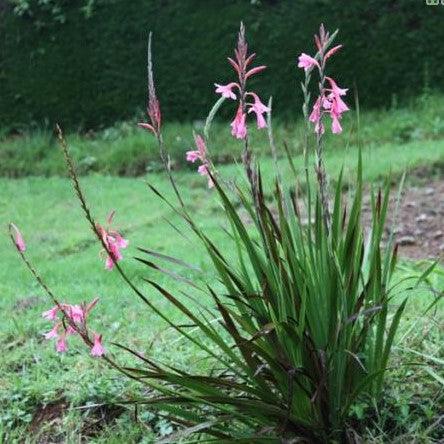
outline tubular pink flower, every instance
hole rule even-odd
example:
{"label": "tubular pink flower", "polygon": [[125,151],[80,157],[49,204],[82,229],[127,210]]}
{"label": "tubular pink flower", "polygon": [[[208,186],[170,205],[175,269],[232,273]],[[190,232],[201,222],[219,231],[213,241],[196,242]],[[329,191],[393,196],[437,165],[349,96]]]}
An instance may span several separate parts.
{"label": "tubular pink flower", "polygon": [[253,104],[249,104],[249,108],[248,113],[254,112],[256,114],[257,120],[257,125],[258,129],[261,129],[266,127],[267,126],[264,116],[263,118],[263,114],[270,112],[270,108],[264,105],[261,101],[259,97],[254,93],[250,92],[246,94],[249,95],[253,97],[254,98],[254,102]]}
{"label": "tubular pink flower", "polygon": [[196,146],[198,149],[199,157],[202,161],[206,159],[207,150],[204,138],[200,135],[198,134],[194,136]]}
{"label": "tubular pink flower", "polygon": [[55,306],[49,310],[42,313],[42,317],[48,320],[55,320],[57,316],[58,310],[59,312],[59,307],[57,306]]}
{"label": "tubular pink flower", "polygon": [[207,159],[207,150],[205,140],[200,134],[195,135],[194,137],[197,150],[192,151],[188,151],[186,154],[187,161],[191,161],[193,164],[197,160],[201,160],[199,161],[203,163],[198,167],[198,173],[203,176],[208,176],[208,184],[209,188],[214,186],[213,182],[209,174],[209,163]]}
{"label": "tubular pink flower", "polygon": [[91,355],[95,357],[99,357],[105,354],[105,350],[102,344],[102,335],[101,335],[94,333],[93,343],[93,347],[91,349]]}
{"label": "tubular pink flower", "polygon": [[44,334],[45,339],[49,340],[50,339],[59,337],[58,336],[58,331],[60,327],[61,323],[59,322],[60,323],[56,323],[52,329],[48,332]]}
{"label": "tubular pink flower", "polygon": [[84,311],[81,306],[77,305],[68,305],[64,311],[65,315],[71,319],[74,323],[79,324],[83,323],[85,319],[85,315]]}
{"label": "tubular pink flower", "polygon": [[320,135],[324,134],[325,130],[324,124],[322,122],[318,121],[315,125],[315,133],[319,135]]}
{"label": "tubular pink flower", "polygon": [[348,89],[340,88],[332,78],[326,76],[325,78],[329,81],[331,88],[332,93],[336,96],[343,96],[347,94]]}
{"label": "tubular pink flower", "polygon": [[109,254],[106,259],[105,264],[105,268],[108,270],[112,270],[116,262],[117,262],[123,259],[123,257],[121,253],[119,248],[114,243],[110,243],[109,248]]}
{"label": "tubular pink flower", "polygon": [[194,162],[200,158],[199,153],[198,151],[192,150],[186,152],[186,160],[189,162],[196,163]]}
{"label": "tubular pink flower", "polygon": [[321,99],[322,98],[318,97],[313,106],[312,112],[311,113],[309,117],[309,121],[313,123],[315,123],[319,122],[321,115]]}
{"label": "tubular pink flower", "polygon": [[56,343],[56,351],[60,353],[63,353],[67,351],[67,347],[66,336],[65,334],[61,334]]}
{"label": "tubular pink flower", "polygon": [[198,173],[203,176],[208,175],[208,169],[207,165],[203,164],[201,165],[200,165],[198,169]]}
{"label": "tubular pink flower", "polygon": [[330,107],[327,109],[330,109],[332,113],[339,116],[340,115],[345,112],[349,110],[348,106],[345,103],[340,97],[341,96],[337,95],[335,96],[332,92],[328,97],[331,103]]}
{"label": "tubular pink flower", "polygon": [[191,162],[193,163],[197,160],[199,160],[205,163],[207,152],[206,146],[204,138],[200,135],[195,135],[194,138],[197,149],[198,150],[188,151],[186,153],[186,160]]}
{"label": "tubular pink flower", "polygon": [[330,93],[327,98],[332,102],[331,109],[333,113],[339,116],[344,112],[348,111],[349,109],[345,102],[341,98],[341,96],[345,96],[348,90],[349,89],[340,88],[332,78],[326,77],[330,84],[331,88],[326,90],[331,92]]}
{"label": "tubular pink flower", "polygon": [[22,252],[26,251],[26,245],[23,237],[21,233],[15,224],[11,223],[10,222],[10,227],[14,232],[14,242],[18,251]]}
{"label": "tubular pink flower", "polygon": [[319,69],[319,64],[316,59],[302,52],[298,59],[298,65],[296,65],[300,68],[303,68],[306,72],[314,66],[317,66]]}
{"label": "tubular pink flower", "polygon": [[126,248],[129,244],[128,240],[124,239],[117,231],[113,230],[107,230],[99,224],[97,222],[96,227],[106,247],[107,259],[106,257],[105,265],[106,269],[111,270],[114,266],[115,262],[120,261],[123,257],[120,250]]}
{"label": "tubular pink flower", "polygon": [[229,98],[235,100],[236,100],[236,96],[233,92],[232,89],[235,87],[239,89],[240,89],[239,85],[235,82],[232,82],[226,85],[215,84],[216,88],[215,92],[218,93],[222,95],[222,97]]}
{"label": "tubular pink flower", "polygon": [[71,335],[75,335],[77,334],[77,330],[75,328],[70,325],[68,325],[65,332],[67,336]]}
{"label": "tubular pink flower", "polygon": [[231,134],[235,137],[239,139],[245,139],[247,134],[246,120],[246,116],[245,113],[243,113],[241,105],[239,105],[236,115],[234,119],[231,124],[231,128],[232,128]]}
{"label": "tubular pink flower", "polygon": [[340,124],[339,118],[335,115],[332,115],[332,133],[334,134],[338,134],[342,132],[342,128]]}
{"label": "tubular pink flower", "polygon": [[202,176],[207,176],[208,178],[208,187],[210,188],[214,187],[214,183],[209,174],[209,166],[206,164],[201,164],[198,169],[198,173]]}

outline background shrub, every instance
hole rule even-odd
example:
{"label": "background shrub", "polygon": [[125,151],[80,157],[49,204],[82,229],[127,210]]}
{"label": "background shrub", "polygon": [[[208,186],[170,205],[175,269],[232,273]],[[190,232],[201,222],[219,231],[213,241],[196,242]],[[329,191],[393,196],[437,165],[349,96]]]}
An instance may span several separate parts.
{"label": "background shrub", "polygon": [[[347,57],[339,56],[333,75],[340,73],[340,84],[357,85],[361,103],[367,107],[388,105],[398,97],[402,100],[429,85],[442,90],[444,75],[444,54],[442,22],[444,7],[429,7],[423,1],[400,0],[368,0],[364,2],[340,0],[267,0],[257,1],[235,0],[134,0],[130,2],[122,0],[69,1],[12,0],[0,4],[0,80],[1,84],[0,113],[3,127],[16,128],[34,121],[38,123],[59,121],[72,129],[96,128],[133,116],[145,101],[145,79],[146,41],[148,30],[153,30],[158,90],[166,119],[182,121],[199,118],[215,99],[212,81],[226,81],[231,73],[221,54],[229,55],[232,44],[231,37],[238,27],[239,21],[244,20],[248,29],[252,46],[261,52],[258,62],[269,65],[268,73],[254,85],[275,97],[276,113],[282,115],[285,109],[299,110],[300,95],[298,85],[301,76],[295,68],[296,56],[302,49],[312,47],[311,36],[323,20],[331,30],[341,25],[341,39],[346,47]],[[13,12],[18,3],[22,6],[20,14]]]}

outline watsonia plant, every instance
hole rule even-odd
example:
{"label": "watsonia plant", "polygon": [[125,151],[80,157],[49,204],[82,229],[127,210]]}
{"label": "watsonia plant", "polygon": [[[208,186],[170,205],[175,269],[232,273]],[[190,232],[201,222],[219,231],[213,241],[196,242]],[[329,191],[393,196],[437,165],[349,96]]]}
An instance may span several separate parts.
{"label": "watsonia plant", "polygon": [[[189,267],[183,261],[140,247],[137,259],[140,264],[166,273],[194,291],[203,291],[213,303],[211,307],[200,305],[196,299],[184,300],[149,278],[144,281],[179,310],[188,321],[176,324],[163,313],[127,275],[121,265],[121,250],[129,244],[120,234],[96,223],[89,209],[61,130],[57,130],[74,188],[91,228],[106,252],[106,267],[117,272],[147,307],[165,320],[184,340],[208,357],[209,372],[203,373],[160,362],[153,356],[142,355],[126,345],[114,344],[140,360],[140,366],[124,367],[117,364],[109,350],[102,347],[102,336],[90,332],[85,318],[95,303],[73,306],[59,303],[25,256],[26,245],[16,227],[12,225],[12,237],[24,261],[57,305],[44,315],[51,320],[61,317],[48,337],[57,337],[58,351],[66,350],[65,336],[79,333],[95,357],[99,356],[127,376],[155,390],[131,403],[148,405],[177,425],[177,431],[164,441],[239,442],[309,442],[352,441],[355,434],[347,424],[348,413],[357,397],[365,395],[377,400],[380,395],[393,341],[406,301],[395,307],[389,307],[392,296],[391,278],[396,264],[396,248],[391,240],[382,247],[382,237],[389,199],[389,183],[371,198],[372,222],[367,237],[361,221],[363,191],[361,158],[359,154],[353,198],[348,203],[342,194],[342,172],[337,180],[331,199],[323,159],[323,136],[328,118],[333,133],[341,133],[341,115],[349,109],[342,98],[348,92],[326,75],[327,63],[342,46],[331,47],[337,34],[329,35],[322,25],[315,39],[317,52],[314,57],[302,54],[297,65],[305,70],[303,113],[307,122],[305,138],[305,194],[297,193],[301,179],[288,154],[290,176],[279,173],[271,122],[271,99],[267,107],[247,86],[250,77],[263,71],[265,66],[251,67],[255,54],[249,55],[244,28],[241,24],[234,60],[229,58],[238,80],[216,88],[221,97],[211,111],[203,134],[195,134],[197,149],[186,152],[187,161],[200,163],[198,173],[205,175],[223,207],[228,234],[226,243],[217,246],[193,219],[176,185],[167,150],[163,143],[160,106],[154,87],[150,38],[148,72],[149,95],[148,108],[149,123],[139,124],[157,137],[161,156],[177,199],[177,205],[150,185],[153,192],[179,214],[205,248],[208,259],[214,266],[218,282],[207,282],[205,289],[152,261],[168,261],[174,266]],[[216,171],[207,149],[212,119],[221,105],[228,100],[237,100],[237,110],[231,126],[232,134],[243,143],[243,165],[246,180],[235,183],[223,179]],[[247,115],[255,113],[259,129],[267,127],[276,169],[276,179],[271,190],[265,191],[260,168],[254,159],[248,136]],[[316,74],[319,91],[310,115],[310,80]],[[316,188],[310,180],[311,150],[314,152]],[[315,141],[311,149],[310,122],[314,123]],[[197,328],[199,334],[189,332],[189,324]]]}

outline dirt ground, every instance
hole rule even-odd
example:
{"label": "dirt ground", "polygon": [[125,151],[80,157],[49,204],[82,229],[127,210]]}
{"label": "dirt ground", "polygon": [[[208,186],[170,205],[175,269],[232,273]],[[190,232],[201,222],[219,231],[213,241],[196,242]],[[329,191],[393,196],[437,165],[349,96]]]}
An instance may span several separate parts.
{"label": "dirt ground", "polygon": [[[399,255],[414,259],[438,259],[444,261],[444,179],[430,181],[425,185],[408,185],[403,192],[398,213],[396,217],[395,238],[399,245]],[[391,204],[388,215],[387,228],[391,226],[395,214],[396,191],[392,191]],[[369,225],[371,214],[368,196],[363,214],[364,225]],[[387,229],[386,237],[390,234]]]}

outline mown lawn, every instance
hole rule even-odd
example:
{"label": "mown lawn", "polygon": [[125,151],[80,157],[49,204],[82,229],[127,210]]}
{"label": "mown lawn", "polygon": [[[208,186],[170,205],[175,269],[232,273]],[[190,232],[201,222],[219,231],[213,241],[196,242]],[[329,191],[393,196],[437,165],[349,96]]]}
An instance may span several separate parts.
{"label": "mown lawn", "polygon": [[[142,408],[135,422],[133,412],[112,405],[125,397],[138,395],[140,388],[134,383],[129,383],[99,360],[94,360],[79,341],[71,340],[69,352],[62,356],[55,353],[53,344],[41,338],[50,325],[40,315],[52,305],[25,268],[10,243],[5,229],[0,234],[1,261],[0,274],[0,307],[3,317],[0,327],[0,342],[3,355],[0,364],[0,441],[18,442],[26,436],[31,440],[78,442],[83,435],[90,442],[152,442],[155,435],[164,435],[171,431],[171,425]],[[122,342],[158,359],[173,360],[177,366],[201,366],[192,346],[176,339],[175,334],[137,299],[114,272],[105,272],[99,245],[95,242],[66,178],[29,177],[20,179],[0,179],[0,218],[4,226],[12,220],[21,228],[27,241],[29,257],[49,285],[62,301],[77,303],[99,296],[100,300],[91,318],[93,328],[104,334],[104,341],[110,352],[116,352],[109,342]],[[410,301],[393,356],[385,400],[377,414],[363,401],[354,410],[354,421],[366,418],[368,439],[386,443],[384,430],[413,436],[431,443],[437,436],[436,420],[443,401],[443,352],[442,348],[444,312],[442,304],[423,316],[423,312],[433,298],[426,290],[410,291],[406,283],[398,298],[409,295]],[[130,241],[130,247],[124,251],[124,267],[136,280],[155,304],[173,317],[179,316],[160,296],[143,284],[142,277],[156,278],[173,291],[181,289],[178,284],[130,259],[140,254],[136,247],[141,246],[176,256],[200,267],[211,281],[213,272],[198,243],[189,234],[184,223],[147,188],[146,181],[150,182],[166,195],[174,198],[163,174],[152,173],[138,179],[93,175],[82,178],[82,183],[97,221],[103,221],[111,208],[116,210],[115,224]],[[366,182],[375,183],[391,172],[396,179],[406,169],[436,166],[438,173],[444,162],[444,139],[400,143],[390,142],[364,149],[364,174]],[[204,180],[194,172],[178,172],[177,179],[189,210],[217,244],[223,245],[226,237],[222,212],[213,192],[206,189]],[[333,178],[344,163],[347,178],[353,177],[357,149],[351,148],[327,152],[327,165]],[[398,274],[398,280],[410,273],[420,273],[425,264],[402,262]],[[219,168],[225,177],[239,177],[236,165]],[[432,276],[434,286],[442,290],[444,283],[440,270]],[[262,159],[264,176],[270,178],[271,160]],[[302,158],[295,157],[296,167],[302,166]],[[181,270],[192,279],[198,278],[193,273]],[[182,237],[171,225],[186,235]],[[405,349],[414,349],[419,355]]]}

